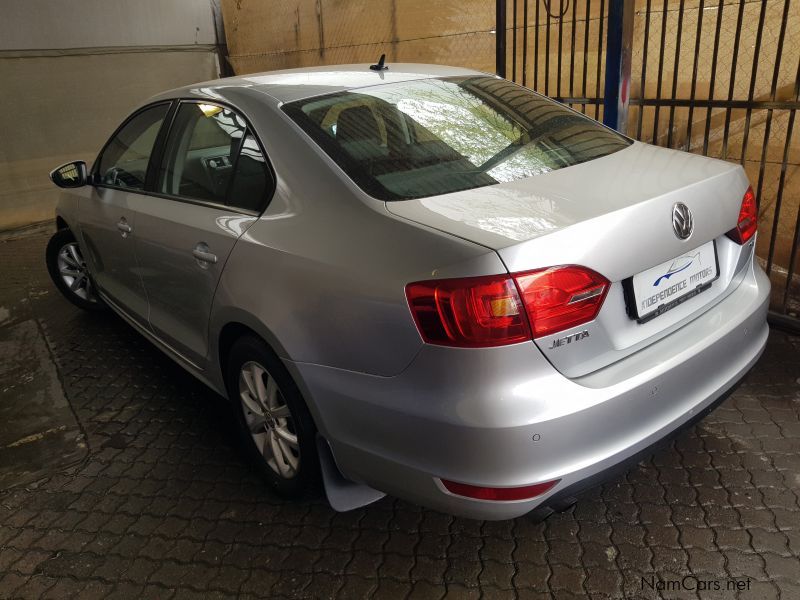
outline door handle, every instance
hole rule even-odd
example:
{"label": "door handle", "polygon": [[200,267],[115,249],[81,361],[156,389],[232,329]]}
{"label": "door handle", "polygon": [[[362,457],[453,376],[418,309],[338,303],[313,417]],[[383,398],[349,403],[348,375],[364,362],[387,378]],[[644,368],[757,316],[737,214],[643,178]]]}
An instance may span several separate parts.
{"label": "door handle", "polygon": [[123,238],[132,232],[132,227],[129,225],[124,217],[123,217],[117,222],[116,226],[118,230],[122,235]]}
{"label": "door handle", "polygon": [[217,256],[210,251],[208,245],[204,243],[198,243],[192,251],[194,258],[199,262],[201,267],[206,267],[210,264],[216,264],[217,260]]}

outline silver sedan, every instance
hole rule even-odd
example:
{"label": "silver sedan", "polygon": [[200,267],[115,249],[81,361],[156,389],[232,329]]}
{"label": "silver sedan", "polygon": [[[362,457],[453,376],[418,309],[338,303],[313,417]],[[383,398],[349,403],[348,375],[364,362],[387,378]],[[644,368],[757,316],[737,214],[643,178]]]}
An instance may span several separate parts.
{"label": "silver sedan", "polygon": [[246,453],[277,493],[296,498],[324,489],[333,508],[346,511],[389,494],[454,514],[491,519],[511,518],[536,509],[541,516],[568,505],[578,490],[649,452],[654,444],[706,414],[726,396],[759,358],[767,339],[768,279],[754,259],[757,203],[740,165],[639,143],[526,88],[489,74],[437,65],[338,66],[265,73],[207,82],[163,93],[140,106],[113,134],[91,167],[77,160],[53,171],[51,179],[64,189],[57,211],[58,230],[47,247],[47,264],[55,284],[75,305],[92,310],[111,309],[192,374],[230,401]]}

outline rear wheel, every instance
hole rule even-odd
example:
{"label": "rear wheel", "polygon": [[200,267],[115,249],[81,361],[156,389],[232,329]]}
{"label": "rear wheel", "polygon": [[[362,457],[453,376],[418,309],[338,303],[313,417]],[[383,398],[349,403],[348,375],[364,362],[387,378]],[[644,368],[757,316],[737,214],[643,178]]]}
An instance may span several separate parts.
{"label": "rear wheel", "polygon": [[248,335],[237,340],[231,349],[226,372],[226,383],[229,396],[232,400],[241,441],[247,455],[272,488],[282,496],[294,499],[305,497],[317,491],[320,479],[319,463],[315,442],[316,430],[311,416],[296,385],[281,362],[261,339]]}
{"label": "rear wheel", "polygon": [[46,261],[49,274],[54,283],[61,293],[72,303],[85,310],[103,310],[105,306],[98,296],[79,244],[69,229],[61,229],[52,236],[46,248]]}

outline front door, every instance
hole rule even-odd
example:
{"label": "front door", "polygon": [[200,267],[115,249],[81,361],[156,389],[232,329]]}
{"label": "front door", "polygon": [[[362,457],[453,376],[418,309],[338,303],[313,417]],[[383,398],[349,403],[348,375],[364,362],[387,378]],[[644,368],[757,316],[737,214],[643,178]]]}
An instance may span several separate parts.
{"label": "front door", "polygon": [[169,109],[168,102],[146,108],[135,114],[118,130],[105,147],[97,161],[94,174],[95,184],[88,199],[79,201],[79,219],[81,234],[91,273],[102,295],[142,325],[147,326],[148,302],[135,255],[134,240],[136,233],[136,203],[143,195],[148,164],[157,137]]}
{"label": "front door", "polygon": [[150,306],[149,319],[151,328],[160,339],[197,366],[202,366],[208,354],[208,324],[215,291],[224,265],[238,238],[257,218],[264,205],[271,180],[260,145],[239,115],[227,108],[207,103],[184,101],[179,106],[169,133],[152,195],[137,199],[136,230],[136,251]]}

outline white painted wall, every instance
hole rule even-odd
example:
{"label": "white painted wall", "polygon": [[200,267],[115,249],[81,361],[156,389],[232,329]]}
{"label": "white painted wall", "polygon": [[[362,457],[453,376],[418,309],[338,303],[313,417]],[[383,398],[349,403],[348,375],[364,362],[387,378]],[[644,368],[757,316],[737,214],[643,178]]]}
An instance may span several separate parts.
{"label": "white painted wall", "polygon": [[212,3],[208,0],[4,0],[0,4],[0,50],[41,50],[106,47],[201,45],[213,44],[216,42]]}
{"label": "white painted wall", "polygon": [[157,92],[219,76],[213,4],[218,0],[0,0],[0,230],[22,226],[33,222],[52,219],[58,191],[46,176],[51,169],[68,160],[81,159],[91,162],[112,131],[133,108]]}

